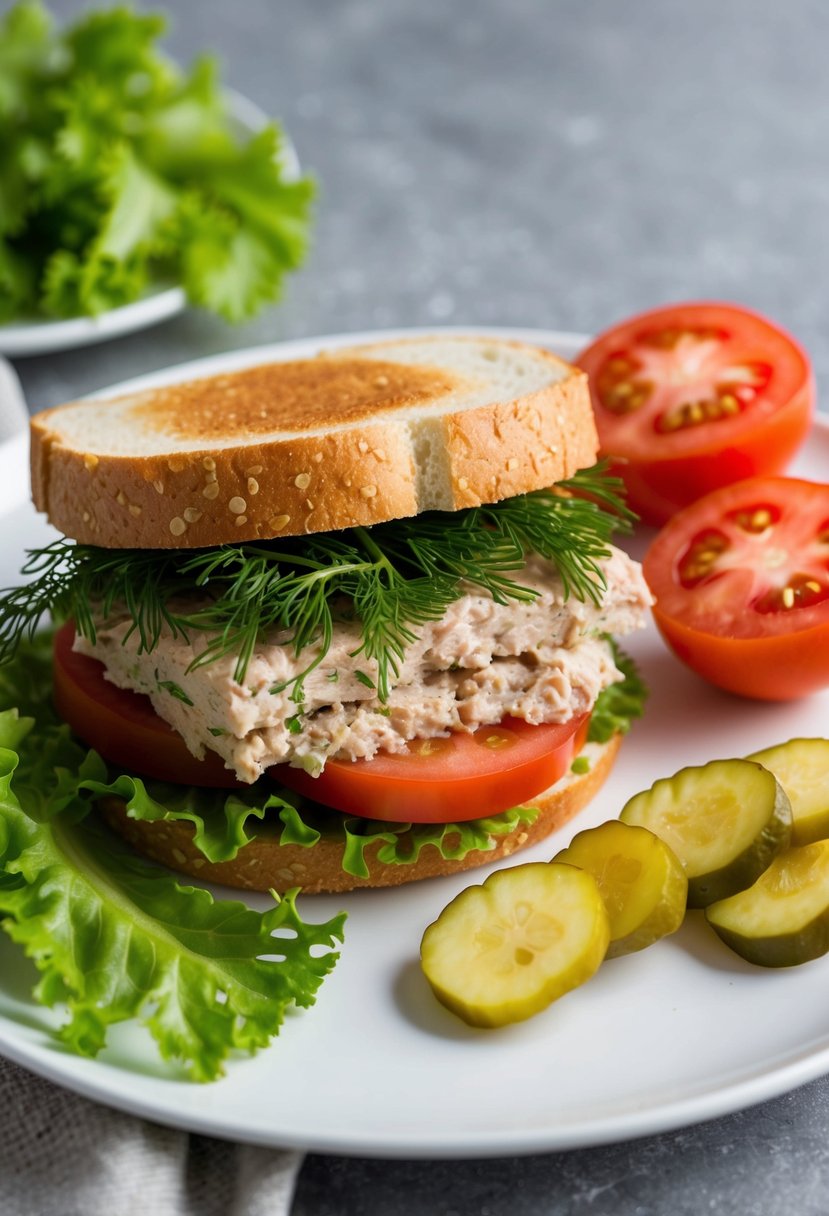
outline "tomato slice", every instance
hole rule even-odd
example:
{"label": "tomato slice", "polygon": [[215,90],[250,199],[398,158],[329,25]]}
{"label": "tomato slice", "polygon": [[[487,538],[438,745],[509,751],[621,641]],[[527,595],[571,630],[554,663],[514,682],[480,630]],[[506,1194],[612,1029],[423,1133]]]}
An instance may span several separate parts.
{"label": "tomato slice", "polygon": [[612,459],[615,471],[626,480],[629,504],[647,524],[662,525],[679,509],[714,489],[752,476],[782,473],[808,433],[815,402],[814,378],[808,356],[791,336],[767,319],[732,304],[689,303],[663,307],[634,317],[604,332],[575,360],[588,374],[602,453]]}
{"label": "tomato slice", "polygon": [[656,599],[653,615],[663,636],[679,658],[712,683],[742,695],[769,700],[786,700],[808,694],[829,685],[829,485],[788,478],[752,478],[717,491],[679,512],[654,540],[644,559],[644,574]]}
{"label": "tomato slice", "polygon": [[454,733],[446,737],[411,741],[405,754],[380,753],[369,761],[328,761],[321,775],[313,778],[301,770],[284,765],[269,770],[269,777],[307,797],[351,815],[394,822],[435,823],[464,821],[498,814],[545,791],[565,774],[585,742],[590,715],[580,715],[563,724],[532,725],[521,719],[505,718],[498,726],[484,726],[471,733]]}
{"label": "tomato slice", "polygon": [[53,678],[55,704],[58,712],[74,733],[108,761],[130,772],[170,782],[216,788],[238,788],[240,783],[215,752],[208,752],[202,761],[190,753],[181,737],[154,711],[149,697],[119,688],[105,679],[103,663],[72,651],[75,632],[73,623],[69,622],[57,631],[54,643]]}

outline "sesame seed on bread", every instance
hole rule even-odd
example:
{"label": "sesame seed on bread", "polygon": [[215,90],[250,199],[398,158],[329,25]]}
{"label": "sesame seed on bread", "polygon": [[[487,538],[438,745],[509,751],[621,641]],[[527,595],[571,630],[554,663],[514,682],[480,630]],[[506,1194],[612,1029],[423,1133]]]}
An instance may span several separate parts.
{"label": "sesame seed on bread", "polygon": [[107,399],[85,399],[42,412],[32,419],[32,484],[35,504],[59,530],[79,541],[105,547],[190,548],[371,525],[433,509],[452,510],[498,500],[548,486],[594,462],[598,445],[585,375],[542,348],[503,339],[436,335],[338,349],[314,358],[274,362]]}

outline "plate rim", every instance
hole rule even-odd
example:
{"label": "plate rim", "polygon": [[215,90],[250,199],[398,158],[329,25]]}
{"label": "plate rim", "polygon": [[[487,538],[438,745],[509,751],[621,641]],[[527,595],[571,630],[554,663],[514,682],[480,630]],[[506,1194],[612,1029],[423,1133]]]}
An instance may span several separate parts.
{"label": "plate rim", "polygon": [[[515,1156],[583,1148],[659,1134],[735,1112],[780,1095],[829,1072],[829,1033],[821,1046],[789,1051],[783,1060],[744,1068],[739,1080],[707,1083],[700,1091],[640,1109],[630,1108],[596,1118],[578,1119],[565,1126],[474,1131],[440,1144],[425,1133],[395,1133],[392,1129],[367,1143],[363,1133],[322,1134],[312,1138],[283,1129],[275,1137],[266,1126],[253,1128],[215,1113],[210,1103],[201,1111],[172,1112],[122,1086],[109,1084],[110,1074],[123,1079],[130,1071],[108,1062],[48,1054],[51,1045],[31,1042],[19,1034],[15,1020],[0,1013],[0,1052],[8,1059],[39,1076],[103,1105],[174,1128],[262,1146],[383,1159],[475,1159],[497,1154]],[[192,374],[208,374],[217,365],[241,367],[268,357],[290,358],[327,347],[429,334],[486,335],[535,342],[570,357],[588,340],[585,334],[539,328],[458,325],[360,331],[287,340],[198,358],[124,381],[89,395],[95,397],[173,381]],[[0,453],[14,451],[13,466],[20,470],[24,493],[0,506],[0,515],[25,505],[28,481],[19,454],[24,436],[16,436],[0,445]],[[829,439],[829,417],[817,415],[813,428]],[[63,1070],[60,1061],[69,1058],[79,1074]],[[158,1077],[158,1086],[188,1084]]]}

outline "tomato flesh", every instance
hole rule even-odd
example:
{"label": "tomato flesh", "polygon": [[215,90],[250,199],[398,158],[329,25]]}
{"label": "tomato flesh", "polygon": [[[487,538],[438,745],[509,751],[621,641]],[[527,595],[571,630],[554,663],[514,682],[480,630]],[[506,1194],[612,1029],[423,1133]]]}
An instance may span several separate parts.
{"label": "tomato flesh", "polygon": [[808,433],[815,400],[814,378],[807,355],[792,338],[769,320],[731,304],[693,303],[665,307],[635,317],[604,332],[575,360],[588,374],[602,453],[610,458],[627,485],[629,503],[648,524],[661,525],[682,507],[713,490],[742,479],[782,472]]}
{"label": "tomato flesh", "polygon": [[586,739],[589,715],[579,715],[566,723],[533,725],[517,718],[505,718],[498,726],[483,726],[471,733],[454,733],[446,737],[411,741],[404,754],[380,753],[369,761],[329,761],[319,777],[312,777],[299,769],[282,765],[269,770],[269,777],[308,797],[351,815],[394,822],[459,822],[498,814],[543,792],[566,774]]}
{"label": "tomato flesh", "polygon": [[[446,822],[466,820],[499,813],[543,791],[562,777],[585,742],[589,716],[583,714],[562,725],[534,725],[512,718],[469,734],[413,741],[405,754],[380,753],[370,761],[330,761],[317,779],[287,765],[276,766],[267,773],[273,780],[329,807],[366,818],[411,822]],[[181,737],[155,711],[147,696],[120,689],[105,679],[103,663],[72,651],[75,628],[70,622],[57,631],[54,646],[54,699],[58,712],[76,734],[110,763],[135,773],[168,782],[214,788],[243,788],[217,754],[208,751],[203,761],[192,756]]]}
{"label": "tomato flesh", "polygon": [[644,574],[655,597],[654,616],[661,633],[677,656],[710,682],[736,693],[765,700],[786,700],[808,694],[829,685],[829,485],[785,478],[750,479],[714,492],[679,512],[654,540],[644,559]]}
{"label": "tomato flesh", "polygon": [[72,650],[75,632],[73,623],[69,622],[57,631],[54,643],[53,668],[54,702],[59,714],[77,736],[97,751],[105,760],[130,772],[170,782],[214,788],[238,788],[240,783],[216,753],[208,751],[202,761],[193,756],[177,732],[155,713],[149,697],[119,688],[104,678],[104,664]]}

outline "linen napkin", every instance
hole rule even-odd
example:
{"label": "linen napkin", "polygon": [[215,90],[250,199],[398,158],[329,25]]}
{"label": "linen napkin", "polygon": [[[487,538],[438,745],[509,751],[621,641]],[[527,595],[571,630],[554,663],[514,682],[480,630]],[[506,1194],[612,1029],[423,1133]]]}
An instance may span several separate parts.
{"label": "linen napkin", "polygon": [[234,1144],[165,1128],[97,1105],[0,1059],[0,1216],[149,1216],[289,1216],[302,1154]]}
{"label": "linen napkin", "polygon": [[[158,1126],[98,1105],[49,1083],[0,1057],[0,1216],[161,1216],[289,1216],[302,1153],[273,1150],[233,1144]],[[0,458],[5,443],[21,434],[29,416],[18,379],[11,365],[0,357]]]}

